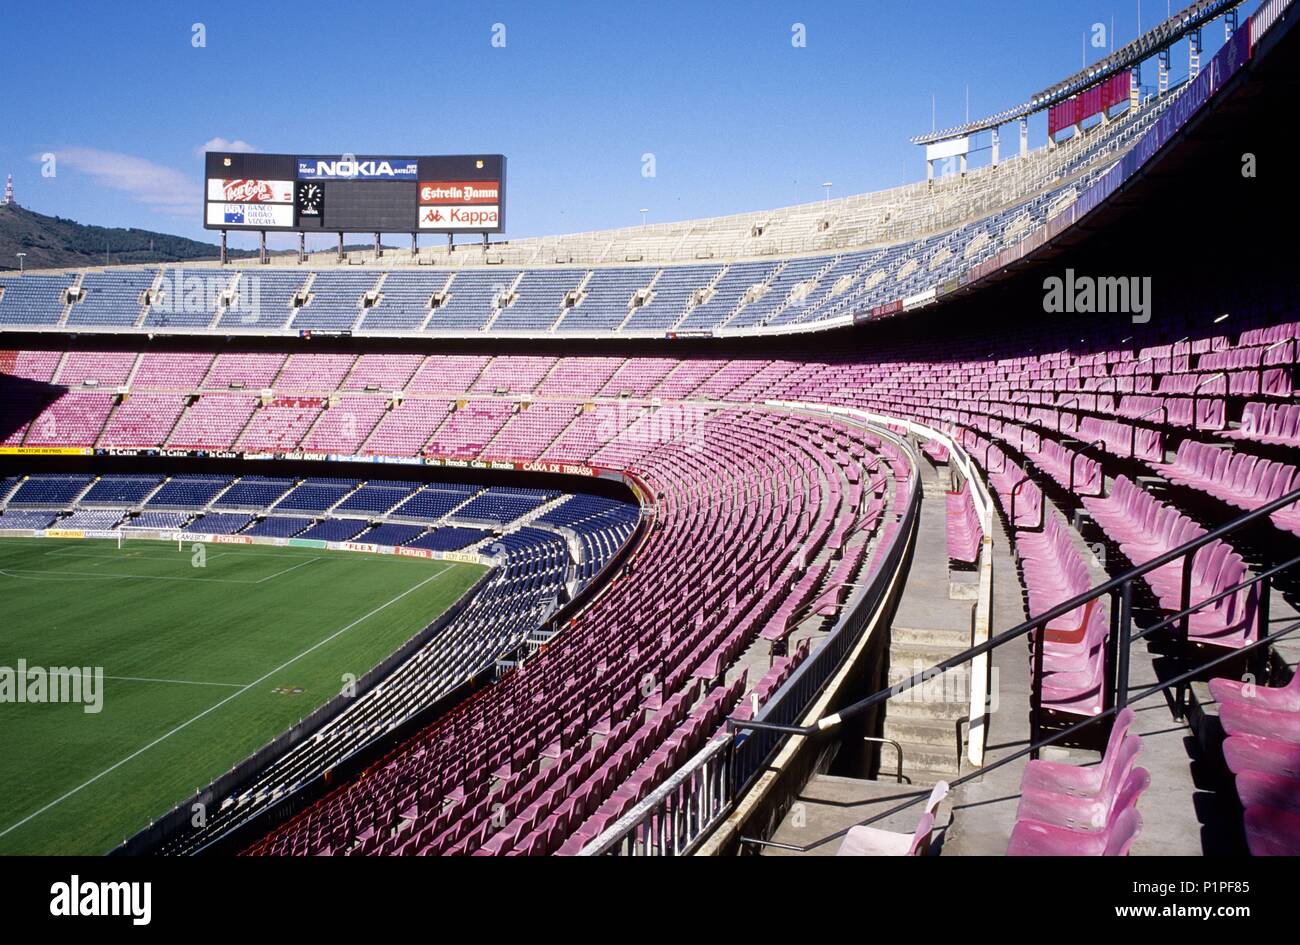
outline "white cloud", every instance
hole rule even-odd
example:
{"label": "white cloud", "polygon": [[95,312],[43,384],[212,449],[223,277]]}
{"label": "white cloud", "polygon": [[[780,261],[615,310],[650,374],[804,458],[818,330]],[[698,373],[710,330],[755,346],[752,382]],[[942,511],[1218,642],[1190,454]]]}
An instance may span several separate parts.
{"label": "white cloud", "polygon": [[195,155],[199,156],[208,151],[220,151],[234,153],[252,153],[258,151],[257,147],[241,139],[237,139],[233,141],[217,136],[195,148]]}
{"label": "white cloud", "polygon": [[103,186],[127,194],[133,199],[157,212],[172,216],[197,219],[201,213],[202,185],[182,172],[136,156],[84,147],[73,147],[55,150],[59,172],[69,169],[85,174]]}

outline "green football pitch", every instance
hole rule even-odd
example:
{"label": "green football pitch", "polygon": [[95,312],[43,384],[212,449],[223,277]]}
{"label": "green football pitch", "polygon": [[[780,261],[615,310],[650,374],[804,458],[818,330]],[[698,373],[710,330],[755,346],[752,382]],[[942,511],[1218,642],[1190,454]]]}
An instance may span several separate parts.
{"label": "green football pitch", "polygon": [[123,548],[104,540],[1,539],[0,544],[0,668],[102,667],[103,691],[101,711],[87,714],[84,704],[0,701],[0,853],[96,854],[106,852],[341,691],[347,674],[358,678],[449,607],[483,572],[477,564],[289,547],[208,544],[199,559],[190,544],[127,540]]}

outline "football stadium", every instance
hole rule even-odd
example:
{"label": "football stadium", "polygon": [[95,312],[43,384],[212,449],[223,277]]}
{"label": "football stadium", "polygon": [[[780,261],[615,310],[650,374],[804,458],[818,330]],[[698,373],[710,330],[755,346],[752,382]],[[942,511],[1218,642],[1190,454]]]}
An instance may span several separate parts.
{"label": "football stadium", "polygon": [[[1118,27],[1110,5],[1048,4],[1084,38],[1081,70],[1066,55],[1012,71],[1012,97],[946,125],[933,110],[915,120],[902,182],[840,197],[829,180],[724,214],[640,209],[640,223],[592,228],[528,210],[547,180],[525,140],[457,136],[454,124],[353,153],[365,115],[329,116],[327,87],[306,88],[327,137],[209,141],[180,189],[202,254],[150,260],[95,243],[81,262],[52,259],[34,237],[0,263],[0,854],[164,858],[431,856],[1068,856],[1072,857],[1300,855],[1300,298],[1294,225],[1300,205],[1285,114],[1295,114],[1300,5],[1289,0],[1149,2],[1135,25]],[[0,149],[35,180],[50,161],[60,182],[94,165],[55,144],[31,158]],[[475,41],[508,55],[529,36],[486,12]],[[817,30],[783,11],[778,46],[812,49]],[[187,46],[221,56],[222,33],[184,15]],[[47,187],[11,183],[0,211],[25,214]],[[674,120],[699,128],[709,101],[677,101]],[[806,14],[826,34],[846,12],[831,4]],[[1004,57],[1008,40],[978,35],[962,42]],[[510,204],[539,236],[508,229]],[[579,102],[604,122],[599,89]],[[643,154],[637,173],[653,181],[656,155]],[[1035,18],[1015,42],[1042,43]],[[579,181],[570,200],[601,202]]]}

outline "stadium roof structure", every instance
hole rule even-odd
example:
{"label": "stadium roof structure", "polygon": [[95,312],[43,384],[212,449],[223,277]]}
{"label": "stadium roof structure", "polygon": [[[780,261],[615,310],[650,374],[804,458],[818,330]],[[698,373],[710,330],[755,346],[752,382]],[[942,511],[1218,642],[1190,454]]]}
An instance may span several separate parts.
{"label": "stadium roof structure", "polygon": [[[895,189],[799,206],[671,224],[495,243],[467,250],[353,255],[339,265],[314,255],[295,268],[271,268],[250,260],[234,264],[133,267],[0,277],[0,327],[40,333],[272,336],[337,334],[356,337],[493,338],[623,338],[742,337],[809,333],[897,316],[969,291],[1029,255],[1040,253],[1108,202],[1134,179],[1250,65],[1251,50],[1269,26],[1257,16],[1236,31],[1194,79],[1026,158]],[[190,278],[210,283],[193,312],[187,308]],[[253,295],[256,312],[244,311],[244,296]]]}
{"label": "stadium roof structure", "polygon": [[[1104,59],[1031,96],[1027,101],[984,118],[912,137],[911,142],[920,145],[928,145],[992,129],[1042,111],[1121,72],[1130,69],[1219,16],[1233,13],[1243,0],[1196,0],[1196,1]],[[1230,33],[1235,26],[1231,18],[1227,28]]]}

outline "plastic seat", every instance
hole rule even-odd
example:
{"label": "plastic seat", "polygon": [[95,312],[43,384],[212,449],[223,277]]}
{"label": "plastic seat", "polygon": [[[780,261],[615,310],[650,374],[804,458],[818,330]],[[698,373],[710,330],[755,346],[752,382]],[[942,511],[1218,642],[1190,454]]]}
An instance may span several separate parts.
{"label": "plastic seat", "polygon": [[928,853],[937,807],[949,792],[948,782],[940,781],[934,786],[915,831],[910,835],[868,826],[855,826],[848,831],[837,852],[836,856],[922,856]]}
{"label": "plastic seat", "polygon": [[1109,755],[1102,766],[1105,770],[1095,795],[1065,794],[1022,784],[1022,791],[1017,813],[1017,820],[1033,821],[1079,830],[1095,831],[1101,829],[1107,824],[1121,787],[1128,777],[1142,746],[1140,736],[1130,734],[1125,736],[1115,751]]}
{"label": "plastic seat", "polygon": [[1292,778],[1300,778],[1300,745],[1251,734],[1234,734],[1223,741],[1223,752],[1228,768],[1235,774],[1240,774],[1244,771],[1251,770],[1274,774]]}
{"label": "plastic seat", "polygon": [[1103,784],[1108,772],[1118,760],[1119,748],[1136,718],[1136,713],[1130,706],[1116,714],[1101,762],[1095,765],[1083,766],[1038,759],[1031,760],[1026,767],[1021,783],[1022,791],[1029,789],[1081,797],[1094,797]]}
{"label": "plastic seat", "polygon": [[1228,702],[1220,707],[1220,718],[1224,729],[1229,735],[1250,734],[1300,745],[1300,713],[1269,710],[1259,706],[1237,702]]}
{"label": "plastic seat", "polygon": [[1244,824],[1248,848],[1253,856],[1300,856],[1300,814],[1259,806],[1247,807],[1244,814]]}
{"label": "plastic seat", "polygon": [[1300,779],[1280,775],[1248,770],[1237,775],[1236,784],[1237,792],[1243,807],[1261,806],[1300,815]]}
{"label": "plastic seat", "polygon": [[1255,706],[1275,711],[1292,712],[1300,712],[1300,671],[1296,671],[1287,685],[1282,687],[1271,687],[1224,678],[1214,678],[1209,681],[1208,687],[1215,700],[1222,704],[1230,703],[1238,703]]}
{"label": "plastic seat", "polygon": [[1026,820],[1017,822],[1010,838],[1007,856],[1126,856],[1141,827],[1141,820],[1135,809],[1136,803],[1150,783],[1149,773],[1141,767],[1132,769],[1118,795],[1105,829],[1091,832]]}

